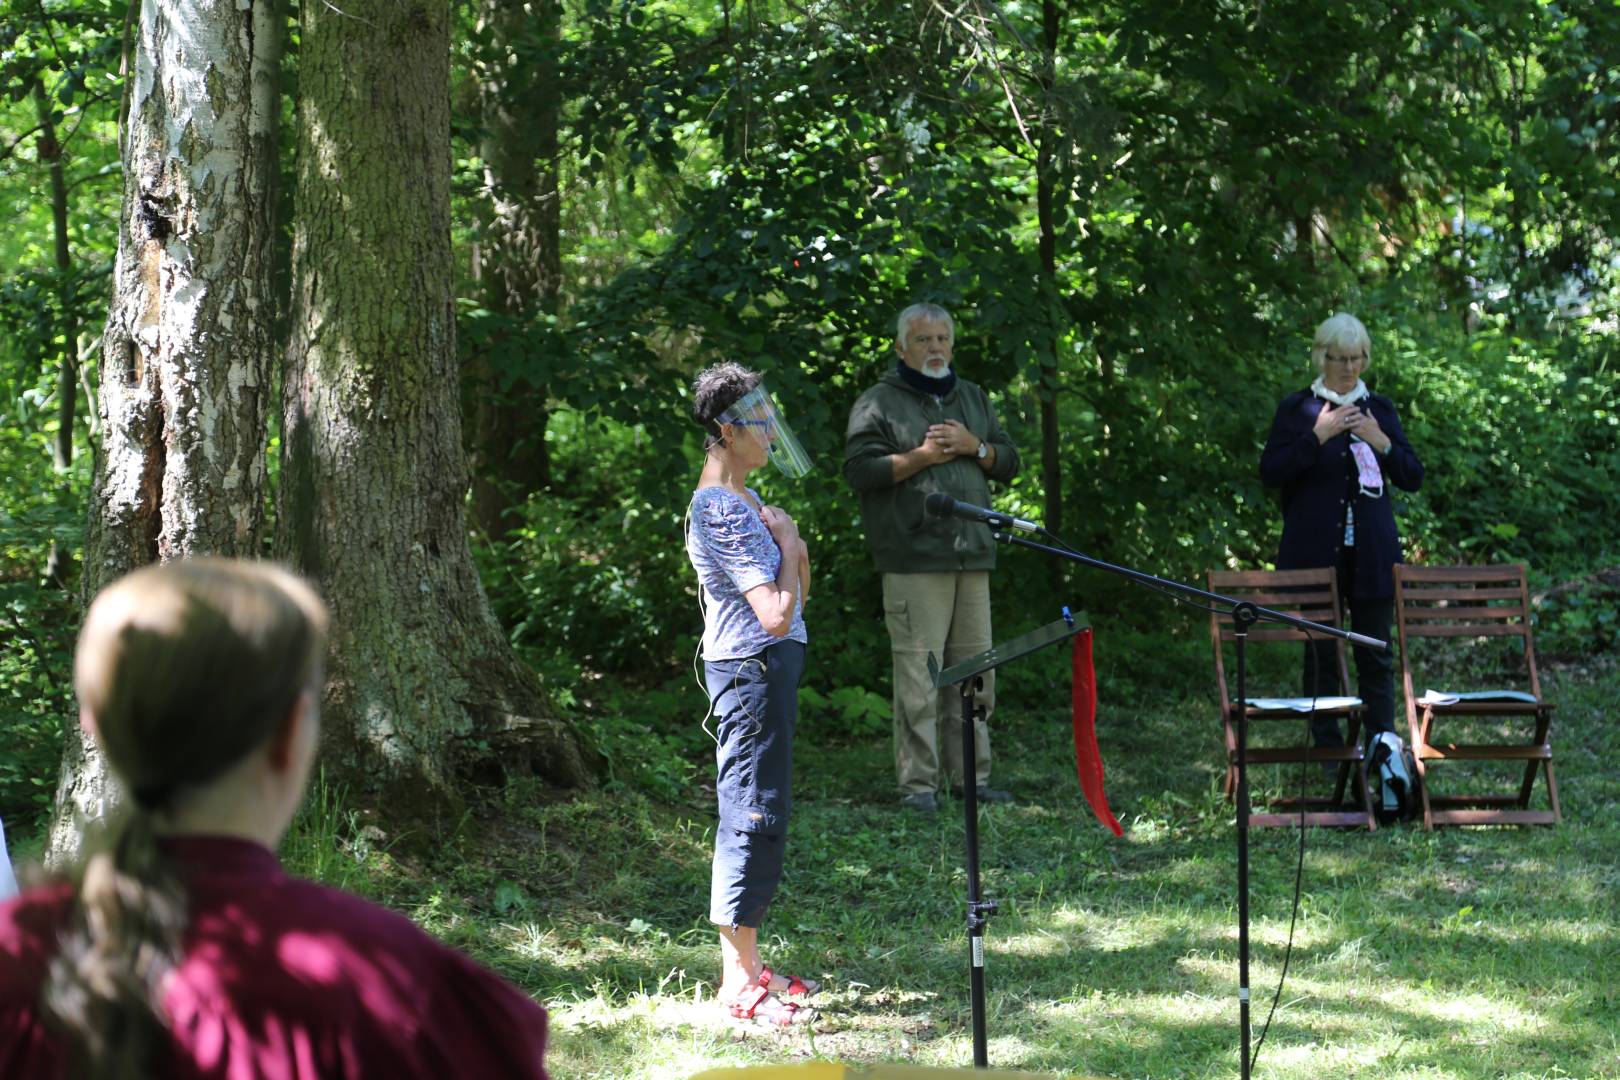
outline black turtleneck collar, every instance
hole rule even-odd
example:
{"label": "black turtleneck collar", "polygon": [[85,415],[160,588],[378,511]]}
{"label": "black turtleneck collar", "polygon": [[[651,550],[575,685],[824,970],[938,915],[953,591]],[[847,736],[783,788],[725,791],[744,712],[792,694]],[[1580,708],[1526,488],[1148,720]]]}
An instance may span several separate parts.
{"label": "black turtleneck collar", "polygon": [[936,397],[945,397],[956,387],[957,376],[953,368],[942,378],[931,378],[911,368],[900,360],[897,364],[898,373],[906,384],[917,391]]}

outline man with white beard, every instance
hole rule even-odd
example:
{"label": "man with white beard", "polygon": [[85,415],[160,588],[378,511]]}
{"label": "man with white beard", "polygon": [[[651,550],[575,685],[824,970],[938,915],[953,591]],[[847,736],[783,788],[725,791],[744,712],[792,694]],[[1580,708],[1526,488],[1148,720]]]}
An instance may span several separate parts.
{"label": "man with white beard", "polygon": [[[950,313],[935,304],[910,305],[898,316],[895,343],[900,363],[854,403],[846,432],[845,477],[859,495],[863,525],[876,568],[882,576],[884,610],[893,653],[893,715],[896,770],[902,805],[921,811],[938,810],[937,792],[946,784],[959,791],[963,774],[959,699],[954,689],[935,691],[925,666],[931,651],[943,668],[991,647],[991,622],[988,575],[995,565],[994,540],[984,523],[927,516],[923,501],[934,491],[977,506],[990,505],[989,479],[1008,482],[1019,470],[1018,451],[1000,427],[982,388],[958,376],[952,366],[954,326]],[[980,698],[986,720],[975,725],[975,761],[978,799],[991,802],[1010,801],[1010,793],[988,787],[991,763],[987,721],[994,702],[994,673],[989,672]]]}

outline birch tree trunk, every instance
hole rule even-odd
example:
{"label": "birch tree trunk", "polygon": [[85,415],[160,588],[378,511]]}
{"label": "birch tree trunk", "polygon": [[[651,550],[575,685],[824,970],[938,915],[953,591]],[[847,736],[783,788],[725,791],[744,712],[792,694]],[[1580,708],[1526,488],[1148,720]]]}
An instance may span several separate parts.
{"label": "birch tree trunk", "polygon": [[[262,546],[267,411],[273,371],[268,292],[278,98],[275,82],[285,13],[278,0],[144,0],[129,91],[130,107],[123,154],[125,185],[114,285],[100,367],[102,443],[95,464],[83,573],[85,603],[106,584],[140,565],[190,554],[258,555]],[[104,816],[119,797],[99,752],[75,725],[67,741],[46,854],[53,867],[76,859],[85,826]]]}
{"label": "birch tree trunk", "polygon": [[277,551],[317,582],[333,611],[333,634],[323,706],[323,758],[329,770],[393,791],[402,810],[414,800],[454,802],[454,767],[469,748],[505,740],[542,750],[538,768],[564,780],[581,778],[570,731],[542,716],[538,678],[517,661],[488,607],[472,562],[466,529],[467,472],[461,437],[449,215],[449,0],[352,0],[341,5],[303,4],[300,45],[300,117],[291,332],[283,394],[284,443],[277,530]]}

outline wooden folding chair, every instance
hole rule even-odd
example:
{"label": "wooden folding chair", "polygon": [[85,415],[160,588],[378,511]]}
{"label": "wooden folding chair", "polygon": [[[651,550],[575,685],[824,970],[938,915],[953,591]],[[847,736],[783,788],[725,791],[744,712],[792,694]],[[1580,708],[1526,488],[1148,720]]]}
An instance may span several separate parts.
{"label": "wooden folding chair", "polygon": [[[1526,568],[1521,563],[1508,565],[1436,567],[1405,565],[1395,566],[1395,598],[1405,700],[1425,828],[1448,824],[1554,824],[1561,820],[1549,733],[1553,706],[1542,699],[1530,624]],[[1522,762],[1523,770],[1516,792],[1436,795],[1431,789],[1435,762]],[[1492,639],[1505,640],[1515,671],[1488,673],[1493,685],[1482,691],[1437,681],[1477,656]],[[1529,808],[1538,769],[1544,772],[1548,810]],[[1436,730],[1461,733],[1467,742],[1442,742]],[[1420,692],[1413,674],[1422,660],[1427,681]],[[1497,681],[1519,683],[1513,687],[1495,687]],[[1441,639],[1419,647],[1420,639]],[[1431,689],[1447,697],[1430,698]]]}
{"label": "wooden folding chair", "polygon": [[[1311,713],[1280,707],[1266,708],[1248,707],[1248,765],[1291,764],[1307,772],[1307,783],[1319,783],[1319,762],[1338,763],[1338,772],[1331,796],[1280,796],[1266,800],[1267,812],[1250,814],[1250,826],[1297,826],[1302,814],[1307,825],[1348,826],[1377,829],[1367,784],[1366,767],[1359,733],[1364,709],[1358,698],[1353,703],[1318,707]],[[1275,571],[1210,571],[1207,576],[1209,590],[1309,620],[1339,626],[1340,608],[1335,572],[1330,568]],[[1224,789],[1229,800],[1235,798],[1237,782],[1237,701],[1228,688],[1225,654],[1236,638],[1230,615],[1212,612],[1210,624],[1227,759]],[[1245,694],[1251,701],[1264,695],[1257,692],[1256,644],[1295,643],[1297,647],[1322,637],[1285,624],[1261,622],[1249,628]],[[1346,724],[1346,744],[1341,747],[1311,747],[1308,724],[1312,715],[1335,717]],[[1295,741],[1283,745],[1255,739],[1258,722],[1269,731],[1278,731],[1277,720],[1293,724]],[[1340,697],[1350,697],[1344,640],[1334,638]],[[1285,667],[1297,689],[1301,662],[1296,653]],[[1342,808],[1346,788],[1360,810]],[[1286,784],[1299,784],[1294,770],[1284,770]],[[1298,698],[1297,690],[1291,689],[1281,697]]]}

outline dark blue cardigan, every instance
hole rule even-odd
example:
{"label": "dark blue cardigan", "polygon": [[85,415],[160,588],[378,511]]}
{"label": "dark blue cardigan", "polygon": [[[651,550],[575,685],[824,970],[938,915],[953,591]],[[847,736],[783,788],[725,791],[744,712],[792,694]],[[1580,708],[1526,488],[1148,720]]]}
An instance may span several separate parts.
{"label": "dark blue cardigan", "polygon": [[1355,498],[1354,537],[1355,574],[1349,590],[1352,596],[1373,598],[1393,596],[1392,566],[1402,559],[1391,499],[1391,484],[1411,492],[1420,489],[1425,469],[1407,440],[1391,400],[1375,393],[1357,403],[1374,417],[1392,443],[1389,454],[1377,457],[1384,479],[1384,492],[1376,500],[1358,493],[1357,468],[1350,450],[1351,437],[1347,432],[1319,445],[1313,431],[1315,420],[1326,403],[1307,389],[1287,396],[1279,405],[1260,462],[1260,477],[1267,486],[1282,488],[1283,532],[1275,565],[1281,570],[1338,565],[1348,500]]}

